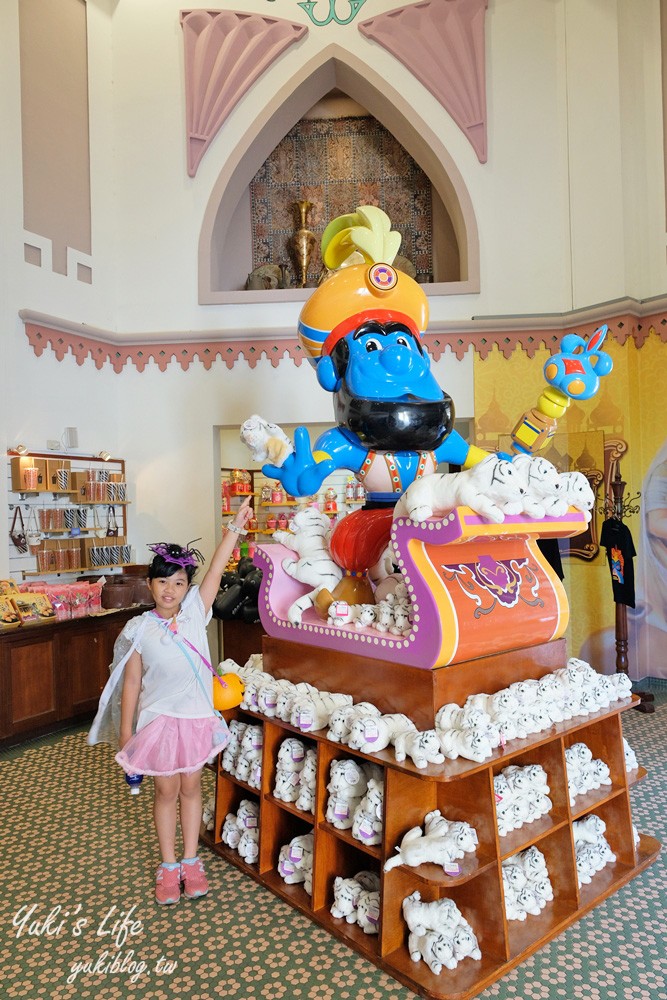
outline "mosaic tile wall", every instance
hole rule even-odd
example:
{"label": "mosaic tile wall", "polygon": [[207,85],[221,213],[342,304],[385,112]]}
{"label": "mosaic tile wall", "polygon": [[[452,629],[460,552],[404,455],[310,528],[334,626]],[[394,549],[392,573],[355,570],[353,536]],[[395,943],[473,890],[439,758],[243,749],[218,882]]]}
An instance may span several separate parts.
{"label": "mosaic tile wall", "polygon": [[427,176],[391,134],[373,116],[301,120],[283,139],[253,179],[250,186],[253,245],[253,268],[265,263],[288,265],[292,283],[297,284],[297,269],[288,243],[299,223],[295,200],[308,200],[313,203],[308,219],[308,228],[316,235],[316,244],[308,268],[308,285],[316,285],[322,267],[319,246],[321,235],[325,227],[333,218],[353,211],[358,205],[371,204],[383,208],[402,235],[400,253],[415,266],[418,280],[429,280],[432,272],[432,233],[431,184]]}

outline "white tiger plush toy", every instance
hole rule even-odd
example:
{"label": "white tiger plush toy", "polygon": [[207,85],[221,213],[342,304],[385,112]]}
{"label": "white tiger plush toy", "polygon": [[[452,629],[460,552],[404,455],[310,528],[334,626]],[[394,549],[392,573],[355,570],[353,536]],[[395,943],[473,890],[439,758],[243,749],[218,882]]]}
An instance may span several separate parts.
{"label": "white tiger plush toy", "polygon": [[250,450],[253,460],[259,463],[269,463],[278,467],[282,466],[285,459],[294,450],[292,443],[282,429],[276,424],[268,422],[258,415],[254,414],[242,424],[240,431],[240,437],[243,442]]}
{"label": "white tiger plush toy", "polygon": [[567,505],[561,495],[561,489],[559,480],[560,474],[554,465],[541,456],[531,456],[524,454],[520,454],[513,458],[512,464],[522,478],[523,486],[525,490],[524,511],[529,517],[542,518],[547,513],[554,516],[560,516],[566,513]]}
{"label": "white tiger plush toy", "polygon": [[299,559],[284,559],[282,565],[285,572],[294,579],[315,589],[294,601],[288,611],[288,619],[293,624],[300,624],[304,611],[313,606],[316,595],[322,587],[332,591],[343,576],[343,570],[333,560],[330,555],[328,545],[331,523],[327,515],[312,507],[297,511],[293,519],[290,532],[278,530],[274,532],[274,539],[297,553]]}
{"label": "white tiger plush toy", "polygon": [[457,473],[427,475],[411,484],[394,508],[394,518],[406,516],[420,524],[433,515],[442,516],[458,506],[467,506],[480,515],[495,523],[503,523],[505,516],[522,513],[524,506],[525,490],[522,484],[522,477],[511,462],[490,455],[471,468]]}
{"label": "white tiger plush toy", "polygon": [[560,486],[563,498],[568,506],[572,506],[584,514],[588,523],[591,519],[591,512],[595,502],[595,497],[588,480],[583,473],[576,471],[560,474]]}

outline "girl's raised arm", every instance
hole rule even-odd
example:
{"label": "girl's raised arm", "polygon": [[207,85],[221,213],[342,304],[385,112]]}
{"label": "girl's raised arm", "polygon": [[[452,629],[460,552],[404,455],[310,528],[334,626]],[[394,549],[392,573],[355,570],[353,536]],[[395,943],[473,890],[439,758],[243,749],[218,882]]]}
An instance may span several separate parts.
{"label": "girl's raised arm", "polygon": [[208,613],[218,592],[222,576],[240,534],[245,534],[244,527],[252,512],[250,505],[250,498],[246,497],[232,521],[226,528],[221,542],[215,551],[208,569],[198,589],[205,609]]}

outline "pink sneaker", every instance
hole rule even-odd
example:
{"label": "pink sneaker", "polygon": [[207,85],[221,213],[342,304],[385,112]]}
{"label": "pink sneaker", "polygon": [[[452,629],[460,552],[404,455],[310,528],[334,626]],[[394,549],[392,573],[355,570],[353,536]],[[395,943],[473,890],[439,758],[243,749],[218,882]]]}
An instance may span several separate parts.
{"label": "pink sneaker", "polygon": [[155,895],[156,902],[161,905],[168,905],[178,903],[180,898],[180,884],[181,880],[180,867],[168,868],[161,865],[158,869],[156,878]]}
{"label": "pink sneaker", "polygon": [[200,897],[208,893],[209,887],[202,861],[197,857],[193,862],[185,863],[181,863],[181,878],[184,884],[184,894],[187,898],[192,899]]}

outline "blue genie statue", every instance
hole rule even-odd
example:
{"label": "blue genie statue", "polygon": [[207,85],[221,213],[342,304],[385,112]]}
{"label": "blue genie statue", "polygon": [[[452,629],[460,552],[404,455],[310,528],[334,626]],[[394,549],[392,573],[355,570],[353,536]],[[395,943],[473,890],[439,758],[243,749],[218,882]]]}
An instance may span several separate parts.
{"label": "blue genie statue", "polygon": [[337,426],[322,433],[312,451],[307,428],[300,427],[295,431],[294,450],[281,466],[265,465],[262,472],[280,481],[289,494],[299,497],[316,493],[326,477],[336,469],[347,469],[363,482],[370,506],[392,505],[415,479],[434,471],[441,461],[469,467],[487,453],[467,443],[454,428],[454,403],[437,383],[421,341],[428,322],[428,300],[419,283],[391,265],[400,244],[400,234],[391,230],[387,214],[373,206],[362,206],[354,213],[332,221],[322,237],[322,255],[326,267],[338,269],[315,290],[302,309],[297,332],[322,388],[333,394]]}
{"label": "blue genie statue", "polygon": [[[299,315],[298,336],[322,388],[333,395],[336,426],[323,432],[312,447],[306,426],[295,430],[293,449],[280,465],[268,463],[261,468],[267,477],[279,480],[289,494],[299,498],[317,493],[325,479],[337,469],[348,469],[364,484],[367,500],[365,509],[345,517],[335,529],[330,544],[332,557],[349,573],[364,575],[386,547],[394,504],[414,481],[433,472],[443,462],[469,469],[489,453],[466,442],[454,428],[454,405],[450,396],[437,383],[421,340],[428,324],[428,300],[420,284],[392,266],[402,238],[381,208],[361,205],[354,213],[332,220],[322,236],[322,256],[325,266],[333,272],[311,295]],[[522,417],[512,434],[514,453],[532,453],[541,448],[554,433],[557,421],[573,398],[589,399],[597,390],[600,376],[611,371],[612,361],[600,348],[607,331],[603,326],[587,342],[573,334],[563,337],[563,353],[552,356],[543,369],[547,385],[536,406]]]}

